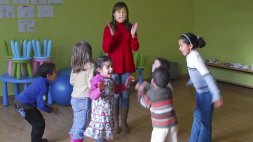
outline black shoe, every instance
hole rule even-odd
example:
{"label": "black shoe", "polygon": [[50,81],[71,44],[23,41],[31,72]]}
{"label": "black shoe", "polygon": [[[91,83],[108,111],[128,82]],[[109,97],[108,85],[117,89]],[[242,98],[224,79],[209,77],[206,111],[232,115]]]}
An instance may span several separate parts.
{"label": "black shoe", "polygon": [[42,139],[41,142],[48,142],[48,140],[46,139]]}

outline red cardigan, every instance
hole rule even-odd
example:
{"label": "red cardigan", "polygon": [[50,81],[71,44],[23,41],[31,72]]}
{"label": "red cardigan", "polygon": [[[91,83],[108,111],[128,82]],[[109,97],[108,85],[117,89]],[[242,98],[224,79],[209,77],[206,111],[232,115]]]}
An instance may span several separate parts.
{"label": "red cardigan", "polygon": [[103,41],[102,46],[104,52],[107,53],[110,58],[112,58],[113,62],[113,67],[114,73],[130,73],[135,72],[135,67],[132,52],[133,51],[131,50],[136,51],[139,49],[139,45],[138,41],[137,34],[136,34],[135,38],[132,38],[131,33],[127,31],[126,27],[122,24],[121,23],[117,23],[117,28],[116,28],[114,36],[111,35],[109,27],[106,25],[104,29]]}

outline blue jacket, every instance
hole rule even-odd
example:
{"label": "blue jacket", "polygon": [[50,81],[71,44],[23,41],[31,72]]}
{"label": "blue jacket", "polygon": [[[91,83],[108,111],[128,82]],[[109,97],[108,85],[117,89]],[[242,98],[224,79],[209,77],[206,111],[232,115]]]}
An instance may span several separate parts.
{"label": "blue jacket", "polygon": [[21,103],[19,104],[34,106],[32,107],[36,107],[39,109],[49,113],[52,112],[52,108],[50,106],[46,105],[46,97],[48,93],[49,82],[50,81],[45,78],[39,77],[39,78],[34,80],[28,87],[15,98],[17,102]]}

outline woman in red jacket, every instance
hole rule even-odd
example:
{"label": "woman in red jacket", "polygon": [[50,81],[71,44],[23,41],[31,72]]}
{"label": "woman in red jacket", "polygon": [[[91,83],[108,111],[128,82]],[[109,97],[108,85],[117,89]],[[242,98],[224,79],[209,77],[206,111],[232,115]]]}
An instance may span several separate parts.
{"label": "woman in red jacket", "polygon": [[[114,71],[115,75],[115,80],[117,84],[121,84],[121,83],[126,81],[127,77],[132,73],[135,72],[135,66],[132,53],[133,51],[137,51],[139,49],[139,45],[136,30],[137,32],[137,23],[131,24],[129,21],[128,13],[128,9],[127,5],[123,2],[118,2],[113,6],[112,17],[112,21],[104,27],[104,31],[102,47],[104,52],[111,58],[112,58]],[[127,119],[129,107],[129,91],[128,89],[121,94],[115,94],[114,101],[114,133],[117,134],[119,133],[119,111],[121,107],[121,124],[122,130],[125,134],[129,131],[127,123]]]}

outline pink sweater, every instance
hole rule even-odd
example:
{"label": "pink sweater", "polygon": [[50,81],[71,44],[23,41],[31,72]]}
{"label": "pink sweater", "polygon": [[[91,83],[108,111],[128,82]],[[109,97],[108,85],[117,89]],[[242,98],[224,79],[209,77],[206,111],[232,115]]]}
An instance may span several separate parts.
{"label": "pink sweater", "polygon": [[[102,91],[100,91],[99,87],[98,89],[98,84],[99,82],[103,82],[103,79],[107,79],[105,78],[109,79],[108,78],[99,74],[98,74],[92,78],[90,82],[91,82],[91,87],[89,95],[92,100],[96,100],[98,98],[102,95]],[[123,84],[120,85],[114,84],[114,89],[115,93],[119,94],[120,93],[126,89],[126,86]]]}

